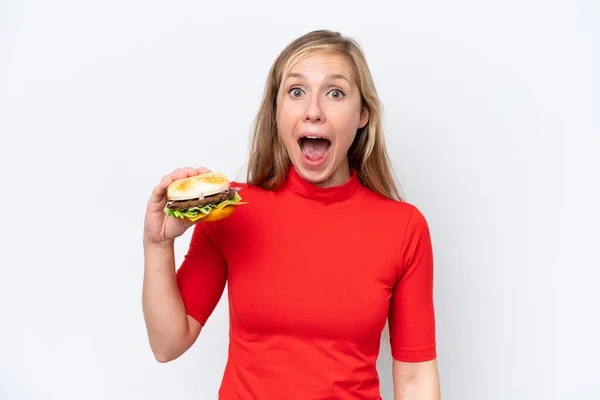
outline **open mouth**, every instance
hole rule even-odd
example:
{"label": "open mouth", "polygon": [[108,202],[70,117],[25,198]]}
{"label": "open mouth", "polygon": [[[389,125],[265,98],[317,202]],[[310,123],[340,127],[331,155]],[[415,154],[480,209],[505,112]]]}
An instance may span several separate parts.
{"label": "open mouth", "polygon": [[301,152],[306,159],[311,162],[318,162],[324,159],[328,154],[332,144],[330,140],[321,137],[315,136],[306,136],[299,139],[298,141]]}

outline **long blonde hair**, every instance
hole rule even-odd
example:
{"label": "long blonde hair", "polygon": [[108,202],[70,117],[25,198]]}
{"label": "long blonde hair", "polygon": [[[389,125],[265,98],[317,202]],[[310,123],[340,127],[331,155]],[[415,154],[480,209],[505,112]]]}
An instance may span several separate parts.
{"label": "long blonde hair", "polygon": [[360,46],[353,39],[342,36],[340,33],[327,30],[317,30],[308,33],[291,42],[279,55],[271,67],[266,84],[261,105],[253,124],[253,133],[249,158],[247,176],[248,183],[270,190],[278,188],[286,178],[291,162],[284,146],[278,135],[277,124],[277,107],[282,91],[282,83],[293,63],[308,52],[317,51],[335,52],[346,56],[354,70],[361,96],[362,106],[368,109],[370,116],[366,126],[358,130],[355,139],[348,152],[350,168],[355,170],[361,183],[370,190],[387,198],[403,201],[391,167],[391,163],[386,149],[382,124],[382,107],[371,74]]}

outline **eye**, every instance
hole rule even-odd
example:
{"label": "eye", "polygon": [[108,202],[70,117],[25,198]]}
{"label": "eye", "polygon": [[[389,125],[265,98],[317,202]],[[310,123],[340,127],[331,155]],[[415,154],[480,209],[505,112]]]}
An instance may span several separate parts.
{"label": "eye", "polygon": [[334,89],[329,92],[330,93],[331,93],[333,98],[335,99],[339,99],[345,96],[345,95],[341,90],[337,89]]}
{"label": "eye", "polygon": [[292,96],[293,97],[297,98],[301,96],[303,92],[303,90],[298,88],[291,88],[288,93],[290,93]]}

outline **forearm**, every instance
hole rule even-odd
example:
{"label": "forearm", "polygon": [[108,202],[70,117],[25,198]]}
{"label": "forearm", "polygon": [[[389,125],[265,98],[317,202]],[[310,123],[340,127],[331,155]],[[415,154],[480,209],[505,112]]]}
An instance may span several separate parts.
{"label": "forearm", "polygon": [[143,311],[150,344],[152,350],[156,358],[160,361],[168,361],[178,357],[189,347],[189,330],[186,312],[176,281],[175,265],[173,243],[172,242],[162,245],[154,245],[144,244],[144,274],[142,296]]}
{"label": "forearm", "polygon": [[432,378],[423,379],[415,380],[401,384],[398,387],[395,391],[394,400],[440,400],[440,393],[439,380]]}
{"label": "forearm", "polygon": [[393,365],[394,400],[439,400],[441,396],[437,360],[421,362],[409,363],[401,362],[394,360]]}

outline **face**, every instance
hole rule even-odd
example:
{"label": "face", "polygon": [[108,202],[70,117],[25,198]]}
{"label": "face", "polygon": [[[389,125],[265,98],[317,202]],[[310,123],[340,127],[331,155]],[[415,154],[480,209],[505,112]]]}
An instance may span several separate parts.
{"label": "face", "polygon": [[348,151],[358,130],[367,124],[369,116],[368,110],[361,105],[361,95],[351,65],[343,55],[323,52],[312,52],[293,65],[282,83],[282,96],[278,105],[277,124],[280,137],[287,150],[292,163],[300,175],[306,180],[323,187],[341,185],[350,178],[348,159]]}

